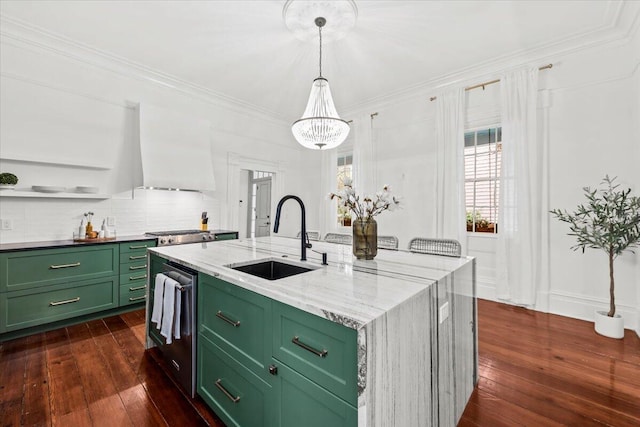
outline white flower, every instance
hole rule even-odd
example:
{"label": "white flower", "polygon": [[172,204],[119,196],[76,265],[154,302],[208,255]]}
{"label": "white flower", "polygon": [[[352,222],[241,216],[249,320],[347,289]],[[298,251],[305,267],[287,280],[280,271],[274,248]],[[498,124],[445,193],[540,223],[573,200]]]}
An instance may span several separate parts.
{"label": "white flower", "polygon": [[394,210],[400,206],[400,198],[392,195],[390,191],[392,187],[385,185],[381,191],[375,193],[376,196],[366,195],[361,198],[357,195],[352,185],[352,180],[346,177],[343,181],[344,185],[343,189],[335,193],[330,194],[331,199],[336,198],[340,200],[343,206],[347,208],[353,212],[355,219],[370,219],[381,213],[385,210]]}

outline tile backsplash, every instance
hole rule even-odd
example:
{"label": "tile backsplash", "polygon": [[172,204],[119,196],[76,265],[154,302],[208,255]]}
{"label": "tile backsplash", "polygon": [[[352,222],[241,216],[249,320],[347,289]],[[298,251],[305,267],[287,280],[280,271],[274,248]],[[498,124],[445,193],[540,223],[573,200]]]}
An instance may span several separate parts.
{"label": "tile backsplash", "polygon": [[0,230],[0,243],[14,243],[19,242],[72,239],[73,231],[77,231],[84,212],[91,211],[95,214],[92,222],[98,230],[106,217],[114,217],[116,222],[115,229],[118,235],[138,235],[150,231],[161,231],[183,229],[198,229],[202,211],[207,211],[210,219],[209,229],[220,228],[220,202],[216,199],[203,193],[137,189],[132,192],[119,193],[106,200],[46,198],[24,198],[4,197],[0,198],[0,219],[12,221],[12,230]]}

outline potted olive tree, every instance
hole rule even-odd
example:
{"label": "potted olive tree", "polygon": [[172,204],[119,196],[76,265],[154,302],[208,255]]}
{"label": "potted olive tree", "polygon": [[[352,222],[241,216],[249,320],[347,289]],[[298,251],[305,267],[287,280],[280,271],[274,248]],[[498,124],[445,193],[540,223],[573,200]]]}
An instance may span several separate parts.
{"label": "potted olive tree", "polygon": [[573,250],[589,248],[600,249],[607,253],[609,264],[609,294],[610,300],[609,311],[596,311],[595,318],[595,329],[597,333],[614,338],[624,338],[624,322],[622,318],[616,311],[614,289],[614,260],[624,252],[640,244],[640,198],[631,195],[631,189],[619,190],[619,185],[614,182],[616,178],[610,178],[607,174],[601,184],[602,188],[593,190],[588,187],[583,188],[588,203],[579,205],[574,213],[570,213],[557,209],[550,211],[558,220],[568,223],[571,232],[567,235],[576,236],[577,243],[572,248]]}

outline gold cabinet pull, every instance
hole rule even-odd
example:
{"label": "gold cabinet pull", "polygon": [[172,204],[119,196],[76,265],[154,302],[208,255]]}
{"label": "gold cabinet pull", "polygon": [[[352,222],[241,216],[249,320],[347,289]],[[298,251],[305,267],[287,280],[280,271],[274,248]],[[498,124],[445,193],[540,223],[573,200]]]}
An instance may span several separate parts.
{"label": "gold cabinet pull", "polygon": [[138,245],[136,246],[129,246],[129,248],[130,250],[139,249],[147,248],[147,245]]}
{"label": "gold cabinet pull", "polygon": [[129,290],[130,291],[135,291],[139,290],[146,289],[147,286],[145,285],[141,285],[143,286],[134,287],[130,287]]}
{"label": "gold cabinet pull", "polygon": [[221,311],[217,311],[216,316],[217,317],[223,320],[231,325],[235,327],[239,327],[240,325],[240,321],[234,321],[225,316]]}
{"label": "gold cabinet pull", "polygon": [[221,379],[217,379],[215,383],[216,387],[223,392],[226,396],[228,398],[234,403],[238,403],[239,399],[240,401],[240,396],[235,397],[227,391],[225,387],[221,385]]}
{"label": "gold cabinet pull", "polygon": [[55,302],[51,302],[50,301],[49,306],[55,306],[72,303],[78,302],[80,299],[80,297],[76,297],[68,300],[59,301]]}
{"label": "gold cabinet pull", "polygon": [[77,267],[81,265],[80,261],[75,263],[68,264],[54,265],[50,265],[49,269],[59,269],[66,268]]}
{"label": "gold cabinet pull", "polygon": [[131,266],[130,265],[129,270],[136,270],[145,269],[147,267],[146,263],[145,265],[139,266]]}
{"label": "gold cabinet pull", "polygon": [[144,259],[146,258],[146,255],[141,255],[139,256],[129,256],[129,260],[133,260]]}
{"label": "gold cabinet pull", "polygon": [[319,350],[315,349],[300,341],[298,336],[294,336],[292,340],[292,343],[322,358],[326,357],[328,353],[327,349]]}
{"label": "gold cabinet pull", "polygon": [[131,302],[144,299],[147,297],[144,294],[143,296],[137,297],[130,297],[129,300]]}
{"label": "gold cabinet pull", "polygon": [[147,276],[145,273],[144,275],[136,276],[130,276],[129,279],[131,281],[142,279],[146,279],[147,277]]}

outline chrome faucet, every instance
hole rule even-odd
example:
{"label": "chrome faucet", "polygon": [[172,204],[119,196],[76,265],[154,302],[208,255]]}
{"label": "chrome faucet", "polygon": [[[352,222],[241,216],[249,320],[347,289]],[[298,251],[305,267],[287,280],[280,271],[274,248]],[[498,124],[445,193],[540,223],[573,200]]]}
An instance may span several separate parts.
{"label": "chrome faucet", "polygon": [[300,206],[301,210],[301,230],[300,234],[301,242],[301,261],[306,261],[306,248],[312,246],[306,242],[307,237],[306,228],[306,216],[304,203],[302,201],[299,197],[292,195],[285,195],[279,202],[277,206],[275,219],[274,226],[274,233],[278,233],[280,219],[281,209],[285,201],[289,199],[293,199],[297,201]]}

